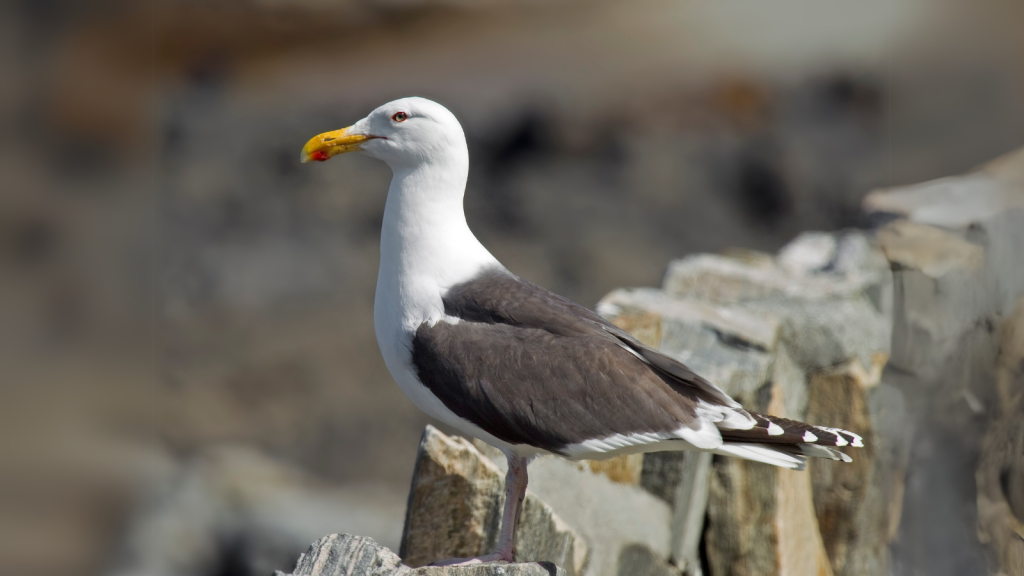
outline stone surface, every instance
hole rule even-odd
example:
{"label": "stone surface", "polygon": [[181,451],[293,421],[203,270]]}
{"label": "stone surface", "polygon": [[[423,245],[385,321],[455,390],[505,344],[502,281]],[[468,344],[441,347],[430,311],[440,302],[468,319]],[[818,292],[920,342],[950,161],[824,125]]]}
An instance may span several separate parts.
{"label": "stone surface", "polygon": [[679,576],[683,573],[677,567],[672,565],[643,545],[637,544],[629,544],[622,549],[617,562],[618,569],[617,576]]}
{"label": "stone surface", "polygon": [[[1007,402],[998,385],[997,357],[1000,349],[999,329],[1024,291],[1024,148],[992,162],[972,173],[913,186],[872,192],[865,200],[866,210],[894,220],[878,230],[878,240],[893,267],[895,296],[891,366],[875,395],[897,391],[910,411],[906,426],[914,430],[906,472],[907,486],[902,495],[901,522],[893,532],[893,562],[908,573],[983,573],[987,568],[986,555],[971,527],[982,513],[975,468],[991,431],[989,424]],[[877,454],[886,458],[905,449],[882,444]],[[877,412],[878,399],[871,397],[872,412]]]}
{"label": "stone surface", "polygon": [[318,540],[301,556],[290,575],[277,570],[273,576],[565,576],[564,570],[549,562],[513,563],[494,563],[465,566],[412,568],[402,563],[398,555],[367,537],[331,534]]}
{"label": "stone surface", "polygon": [[[400,555],[409,566],[420,566],[446,558],[479,556],[491,552],[496,543],[504,500],[504,471],[463,438],[447,436],[432,426],[427,426],[421,440],[410,493]],[[528,490],[516,536],[516,556],[518,560],[549,561],[562,567],[568,576],[583,574],[589,555],[587,542],[531,490]],[[535,468],[531,465],[530,472],[532,485]]]}
{"label": "stone surface", "polygon": [[1024,147],[994,160],[974,173],[961,176],[943,178],[909,186],[873,191],[863,201],[864,209],[869,213],[880,213],[900,216],[914,222],[944,228],[964,228],[981,221],[989,220],[1003,212],[1024,208],[1024,180],[1021,176],[1024,163]]}
{"label": "stone surface", "polygon": [[896,270],[894,276],[898,303],[893,326],[893,354],[891,360],[894,366],[917,375],[930,382],[943,370],[944,361],[958,344],[965,330],[976,320],[994,312],[992,298],[979,283],[984,263],[984,248],[969,242],[952,232],[899,219],[877,232],[880,244]]}
{"label": "stone surface", "polygon": [[872,425],[868,396],[879,384],[880,373],[869,379],[851,366],[859,366],[853,361],[845,365],[813,374],[810,379],[807,419],[814,422],[823,422],[860,434],[864,439],[864,446],[853,453],[853,462],[847,463],[812,459],[807,465],[813,488],[814,507],[824,545],[836,576],[851,576],[863,574],[882,574],[887,571],[886,550],[890,539],[888,518],[893,478],[901,478],[891,467],[876,466],[876,451],[883,440]]}
{"label": "stone surface", "polygon": [[997,364],[997,391],[1000,401],[996,416],[983,439],[981,453],[976,473],[978,517],[978,539],[992,551],[1001,576],[1024,574],[1024,298],[1022,298],[1001,328],[1000,354]]}
{"label": "stone surface", "polygon": [[369,487],[332,487],[296,471],[292,467],[251,449],[234,446],[223,446],[206,451],[191,459],[157,485],[131,520],[107,573],[113,576],[189,576],[215,573],[229,565],[238,576],[258,576],[289,567],[315,537],[338,527],[370,534],[380,540],[397,543],[401,534],[402,494]]}
{"label": "stone surface", "polygon": [[753,395],[766,378],[771,364],[771,352],[776,346],[781,323],[773,315],[734,306],[728,307],[670,295],[655,289],[614,290],[598,304],[597,310],[614,322],[620,314],[636,314],[638,310],[648,314],[658,314],[660,321],[660,339],[656,347],[671,356],[686,363],[693,369],[718,385],[742,402]]}
{"label": "stone surface", "polygon": [[640,484],[643,467],[643,454],[628,454],[602,460],[586,460],[586,465],[592,473],[604,475],[614,482],[636,486]]}
{"label": "stone surface", "polygon": [[[540,456],[529,464],[530,481],[528,493],[532,493],[548,505],[583,537],[589,546],[590,554],[584,573],[589,576],[611,576],[617,573],[617,559],[625,547],[634,544],[641,545],[663,560],[668,560],[671,552],[671,525],[672,511],[668,505],[638,486],[622,484],[613,481],[604,474],[596,474],[591,470],[590,461],[573,462],[554,456]],[[506,465],[503,456],[495,449],[486,446],[485,452],[504,473]]]}
{"label": "stone surface", "polygon": [[671,559],[675,565],[685,568],[689,574],[698,574],[701,566],[700,546],[704,531],[705,518],[709,494],[708,480],[712,459],[711,453],[683,452],[678,484],[675,485],[675,493],[673,498],[672,535]]}
{"label": "stone surface", "polygon": [[[810,574],[831,575],[830,559],[827,555],[818,526],[812,494],[812,478],[804,472],[783,469],[739,459],[716,457],[709,482],[710,490],[707,523],[705,531],[705,548],[711,574]],[[785,416],[784,385],[773,383],[765,405],[752,405],[754,409]]]}
{"label": "stone surface", "polygon": [[[775,256],[742,252],[690,257],[670,264],[662,289],[615,290],[602,300],[597,310],[625,329],[642,334],[646,342],[679,359],[753,409],[834,426],[849,422],[851,413],[826,410],[829,395],[859,400],[858,427],[868,432],[886,426],[869,408],[873,394],[889,399],[890,387],[879,393],[882,373],[889,355],[894,304],[891,272],[883,253],[867,234],[852,231],[832,234],[810,233],[799,236]],[[712,574],[745,573],[841,573],[849,561],[845,555],[850,548],[879,561],[856,564],[884,567],[891,518],[899,514],[893,487],[901,485],[906,450],[881,460],[858,450],[851,455],[860,464],[833,477],[828,462],[819,467],[826,472],[797,473],[727,458],[715,458],[713,466],[698,466],[698,454],[648,454],[641,485],[674,506],[672,561],[688,570],[699,570],[698,556],[701,533]],[[864,503],[869,492],[877,506],[860,515],[853,505],[836,511],[837,502]],[[885,430],[906,436],[906,428],[889,427]],[[867,530],[865,522],[876,522],[883,529]],[[858,487],[851,497],[844,482]],[[818,521],[829,524],[824,533],[818,530]],[[864,539],[850,544],[851,533]],[[898,401],[889,410],[902,411]],[[702,526],[706,506],[708,525]]]}

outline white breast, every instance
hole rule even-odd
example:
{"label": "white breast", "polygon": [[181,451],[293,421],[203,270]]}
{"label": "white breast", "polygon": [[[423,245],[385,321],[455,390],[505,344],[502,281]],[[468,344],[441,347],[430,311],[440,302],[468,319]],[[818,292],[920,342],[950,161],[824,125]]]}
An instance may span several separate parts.
{"label": "white breast", "polygon": [[471,436],[477,437],[503,450],[515,450],[452,412],[420,382],[411,360],[412,339],[421,324],[458,320],[445,317],[442,295],[451,287],[475,277],[481,270],[501,265],[472,234],[464,217],[461,193],[447,196],[424,190],[423,186],[437,186],[438,178],[421,169],[410,173],[396,172],[389,191],[382,229],[380,266],[375,296],[374,321],[377,340],[386,365],[399,387],[419,409]]}

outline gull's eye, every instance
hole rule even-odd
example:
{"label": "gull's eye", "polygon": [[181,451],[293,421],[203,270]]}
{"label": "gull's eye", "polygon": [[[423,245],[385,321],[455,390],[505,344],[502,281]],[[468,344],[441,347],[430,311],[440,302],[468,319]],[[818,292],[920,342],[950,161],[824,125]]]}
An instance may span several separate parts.
{"label": "gull's eye", "polygon": [[396,122],[401,122],[405,121],[408,117],[406,113],[401,111],[399,111],[392,116],[392,120]]}

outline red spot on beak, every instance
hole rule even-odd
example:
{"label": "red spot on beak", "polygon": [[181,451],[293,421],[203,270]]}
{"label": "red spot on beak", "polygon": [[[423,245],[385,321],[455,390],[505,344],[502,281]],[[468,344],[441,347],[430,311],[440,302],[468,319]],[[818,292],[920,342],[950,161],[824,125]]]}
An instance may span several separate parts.
{"label": "red spot on beak", "polygon": [[312,153],[310,157],[312,160],[320,162],[325,161],[329,159],[329,157],[325,151],[321,150],[317,150]]}

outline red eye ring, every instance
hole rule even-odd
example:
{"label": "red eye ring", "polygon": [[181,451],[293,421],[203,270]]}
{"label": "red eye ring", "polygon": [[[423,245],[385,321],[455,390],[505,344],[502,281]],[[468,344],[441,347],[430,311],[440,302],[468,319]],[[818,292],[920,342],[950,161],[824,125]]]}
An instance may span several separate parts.
{"label": "red eye ring", "polygon": [[392,117],[392,120],[396,122],[401,122],[405,121],[408,117],[406,113],[402,111],[398,111],[400,112],[396,112]]}

